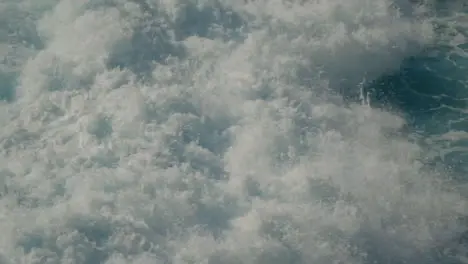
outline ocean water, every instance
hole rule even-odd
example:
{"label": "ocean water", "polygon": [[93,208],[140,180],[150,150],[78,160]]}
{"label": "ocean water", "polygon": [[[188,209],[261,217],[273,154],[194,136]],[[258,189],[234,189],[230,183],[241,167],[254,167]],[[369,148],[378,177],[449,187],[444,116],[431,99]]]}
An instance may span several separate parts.
{"label": "ocean water", "polygon": [[349,0],[0,0],[0,264],[325,264],[421,264],[468,263],[468,7],[461,1]]}

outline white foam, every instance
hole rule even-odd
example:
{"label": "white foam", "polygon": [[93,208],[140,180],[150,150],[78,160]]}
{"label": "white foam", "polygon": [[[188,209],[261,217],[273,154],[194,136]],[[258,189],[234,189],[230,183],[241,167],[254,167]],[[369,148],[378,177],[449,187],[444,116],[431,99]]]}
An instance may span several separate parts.
{"label": "white foam", "polygon": [[363,80],[371,80],[397,69],[404,58],[433,43],[434,34],[429,22],[396,11],[384,0],[354,0],[308,1],[302,4],[279,1],[256,1],[248,3],[229,1],[80,1],[62,0],[35,22],[44,45],[43,49],[31,49],[18,69],[17,100],[1,108],[12,112],[1,120],[2,169],[0,190],[4,190],[0,203],[0,251],[6,263],[208,263],[361,263],[388,257],[396,260],[419,259],[418,252],[428,252],[441,233],[454,234],[460,230],[455,218],[466,212],[466,200],[439,182],[444,176],[424,169],[420,161],[426,155],[419,146],[402,137],[387,136],[405,125],[400,117],[362,105],[346,106],[340,94],[346,89],[356,89]]}

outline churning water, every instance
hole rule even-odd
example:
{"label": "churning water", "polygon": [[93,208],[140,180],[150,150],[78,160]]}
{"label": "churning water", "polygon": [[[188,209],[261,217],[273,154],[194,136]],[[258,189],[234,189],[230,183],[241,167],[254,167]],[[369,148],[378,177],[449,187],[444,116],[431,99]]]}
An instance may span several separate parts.
{"label": "churning water", "polygon": [[468,8],[458,1],[349,0],[0,0],[0,264],[150,264],[413,264],[466,263],[468,244],[468,97]]}

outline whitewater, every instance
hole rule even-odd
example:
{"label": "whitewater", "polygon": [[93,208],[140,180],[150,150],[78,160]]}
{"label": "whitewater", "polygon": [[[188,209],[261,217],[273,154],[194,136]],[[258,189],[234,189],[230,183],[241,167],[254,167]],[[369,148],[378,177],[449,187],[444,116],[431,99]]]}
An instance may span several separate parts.
{"label": "whitewater", "polygon": [[351,0],[0,0],[0,264],[405,264],[468,263],[468,7],[461,1]]}

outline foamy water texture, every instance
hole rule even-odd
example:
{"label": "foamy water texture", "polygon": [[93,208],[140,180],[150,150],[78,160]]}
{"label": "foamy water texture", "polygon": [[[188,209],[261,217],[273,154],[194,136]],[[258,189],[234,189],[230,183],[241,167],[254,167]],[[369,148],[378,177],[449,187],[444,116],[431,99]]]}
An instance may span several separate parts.
{"label": "foamy water texture", "polygon": [[[440,161],[449,153],[463,153],[464,127],[447,131],[431,129],[431,120],[450,122],[465,120],[466,108],[446,102],[441,106],[425,105],[435,113],[441,108],[454,110],[448,114],[428,114],[419,123],[411,121],[413,101],[391,107],[376,107],[393,103],[388,96],[378,101],[366,92],[375,88],[388,92],[392,85],[369,85],[389,76],[397,76],[408,59],[439,51],[443,54],[431,61],[435,65],[449,54],[458,56],[451,79],[460,78],[466,45],[463,27],[465,19],[460,6],[447,8],[439,15],[436,1],[419,7],[404,0],[314,0],[306,1],[254,0],[0,0],[0,143],[0,263],[121,264],[125,263],[210,264],[344,264],[463,263],[468,200],[452,167]],[[449,98],[463,102],[463,98],[440,90],[452,91],[441,84],[432,99]],[[458,92],[465,89],[461,79]],[[460,143],[455,150],[452,140]]]}

